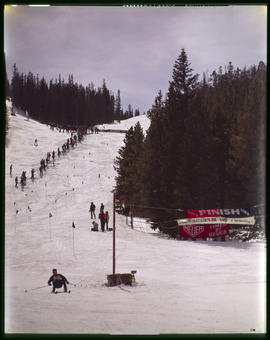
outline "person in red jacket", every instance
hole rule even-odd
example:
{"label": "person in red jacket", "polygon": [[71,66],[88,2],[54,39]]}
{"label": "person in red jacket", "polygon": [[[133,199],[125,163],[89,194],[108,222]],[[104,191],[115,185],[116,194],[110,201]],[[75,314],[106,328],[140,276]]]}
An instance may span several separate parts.
{"label": "person in red jacket", "polygon": [[106,231],[105,230],[105,215],[103,210],[101,208],[99,215],[99,216],[101,227],[102,232]]}

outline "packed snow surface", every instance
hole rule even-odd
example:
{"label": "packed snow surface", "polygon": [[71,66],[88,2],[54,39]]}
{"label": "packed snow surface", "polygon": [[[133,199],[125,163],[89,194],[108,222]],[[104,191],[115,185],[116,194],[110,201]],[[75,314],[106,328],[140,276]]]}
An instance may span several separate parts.
{"label": "packed snow surface", "polygon": [[[170,240],[152,231],[138,218],[132,230],[124,217],[116,214],[116,273],[123,273],[137,270],[135,277],[138,285],[107,287],[107,274],[112,274],[112,259],[113,233],[109,231],[104,233],[91,231],[92,222],[89,210],[91,201],[95,202],[97,213],[102,202],[110,215],[109,227],[112,227],[113,190],[115,173],[112,163],[123,143],[124,133],[103,133],[86,135],[82,141],[64,156],[56,157],[55,166],[51,163],[41,179],[38,171],[40,160],[63,144],[70,135],[20,116],[10,116],[10,126],[6,147],[6,195],[5,218],[5,333],[149,334],[172,333],[262,333],[266,330],[265,278],[266,246],[263,242],[253,243]],[[51,287],[46,285],[54,267],[68,278],[71,294],[51,294]],[[125,129],[141,120],[145,131],[149,125],[148,117],[142,116],[112,125]],[[27,177],[27,184],[23,191],[15,187],[14,176],[20,176],[25,169]],[[36,181],[30,181],[30,170],[36,168]],[[10,163],[14,167],[10,177]],[[38,146],[33,145],[37,137]],[[74,221],[75,229],[71,227]]]}

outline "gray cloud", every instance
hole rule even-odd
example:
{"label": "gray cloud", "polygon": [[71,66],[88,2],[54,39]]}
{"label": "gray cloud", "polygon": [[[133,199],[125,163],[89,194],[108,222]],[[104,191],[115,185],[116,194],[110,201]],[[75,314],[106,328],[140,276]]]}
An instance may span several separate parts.
{"label": "gray cloud", "polygon": [[20,71],[26,73],[30,71],[49,80],[61,74],[65,79],[72,73],[76,82],[86,85],[92,81],[97,87],[102,85],[102,80],[106,79],[107,86],[115,93],[120,89],[124,109],[130,104],[144,112],[150,108],[159,89],[165,93],[168,88],[168,83],[171,78],[173,64],[184,46],[194,72],[201,74],[208,70],[210,74],[214,69],[226,65],[231,61],[236,68],[257,64],[261,60],[266,61],[266,11],[264,6],[189,7],[145,7],[141,8],[74,6],[54,6],[43,8],[18,6],[6,8],[4,20],[5,36],[4,34],[8,74],[11,75],[13,62],[16,63]]}

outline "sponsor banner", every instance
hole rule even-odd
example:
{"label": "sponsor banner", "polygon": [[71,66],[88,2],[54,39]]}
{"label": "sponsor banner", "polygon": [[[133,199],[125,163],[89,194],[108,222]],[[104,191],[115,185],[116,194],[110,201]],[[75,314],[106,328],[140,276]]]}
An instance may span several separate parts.
{"label": "sponsor banner", "polygon": [[219,217],[217,216],[230,218],[247,217],[252,216],[250,209],[246,208],[239,208],[235,209],[191,209],[185,210],[185,214],[187,218],[211,217]]}
{"label": "sponsor banner", "polygon": [[180,237],[187,238],[215,238],[220,236],[224,236],[228,234],[229,226],[227,225],[220,224],[216,224],[214,225],[191,225],[181,226],[180,231]]}
{"label": "sponsor banner", "polygon": [[211,217],[193,218],[179,219],[178,221],[179,225],[183,225],[204,224],[214,224],[218,223],[227,224],[238,224],[249,225],[253,225],[255,224],[255,220],[254,216],[250,216],[250,217],[237,218],[217,217]]}

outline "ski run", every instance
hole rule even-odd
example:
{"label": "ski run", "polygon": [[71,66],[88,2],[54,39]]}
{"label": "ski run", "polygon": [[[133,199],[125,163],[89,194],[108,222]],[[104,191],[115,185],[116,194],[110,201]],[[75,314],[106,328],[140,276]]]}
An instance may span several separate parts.
{"label": "ski run", "polygon": [[[96,215],[102,202],[110,216],[109,227],[112,227],[114,174],[113,162],[126,134],[105,132],[88,135],[65,155],[56,156],[55,165],[51,162],[41,178],[38,169],[42,158],[65,143],[70,134],[56,130],[20,115],[10,116],[11,103],[7,102],[10,129],[6,138],[5,182],[5,333],[62,334],[153,334],[265,333],[266,329],[266,242],[239,242],[183,241],[169,239],[152,230],[141,220],[134,218],[134,230],[127,224],[124,216],[116,214],[116,273],[129,273],[134,269],[137,285],[106,287],[107,275],[112,274],[112,258],[113,232],[93,232],[89,209],[91,201],[96,204]],[[55,297],[47,283],[54,267],[69,280],[68,288],[73,292]],[[140,116],[118,123],[99,127],[125,130],[139,121],[146,132],[150,122],[146,116]],[[15,187],[15,176],[21,177],[22,171],[26,171],[27,184],[23,190]],[[32,167],[36,170],[35,175],[36,179],[32,182],[30,178]],[[12,177],[9,171],[12,163]]]}

